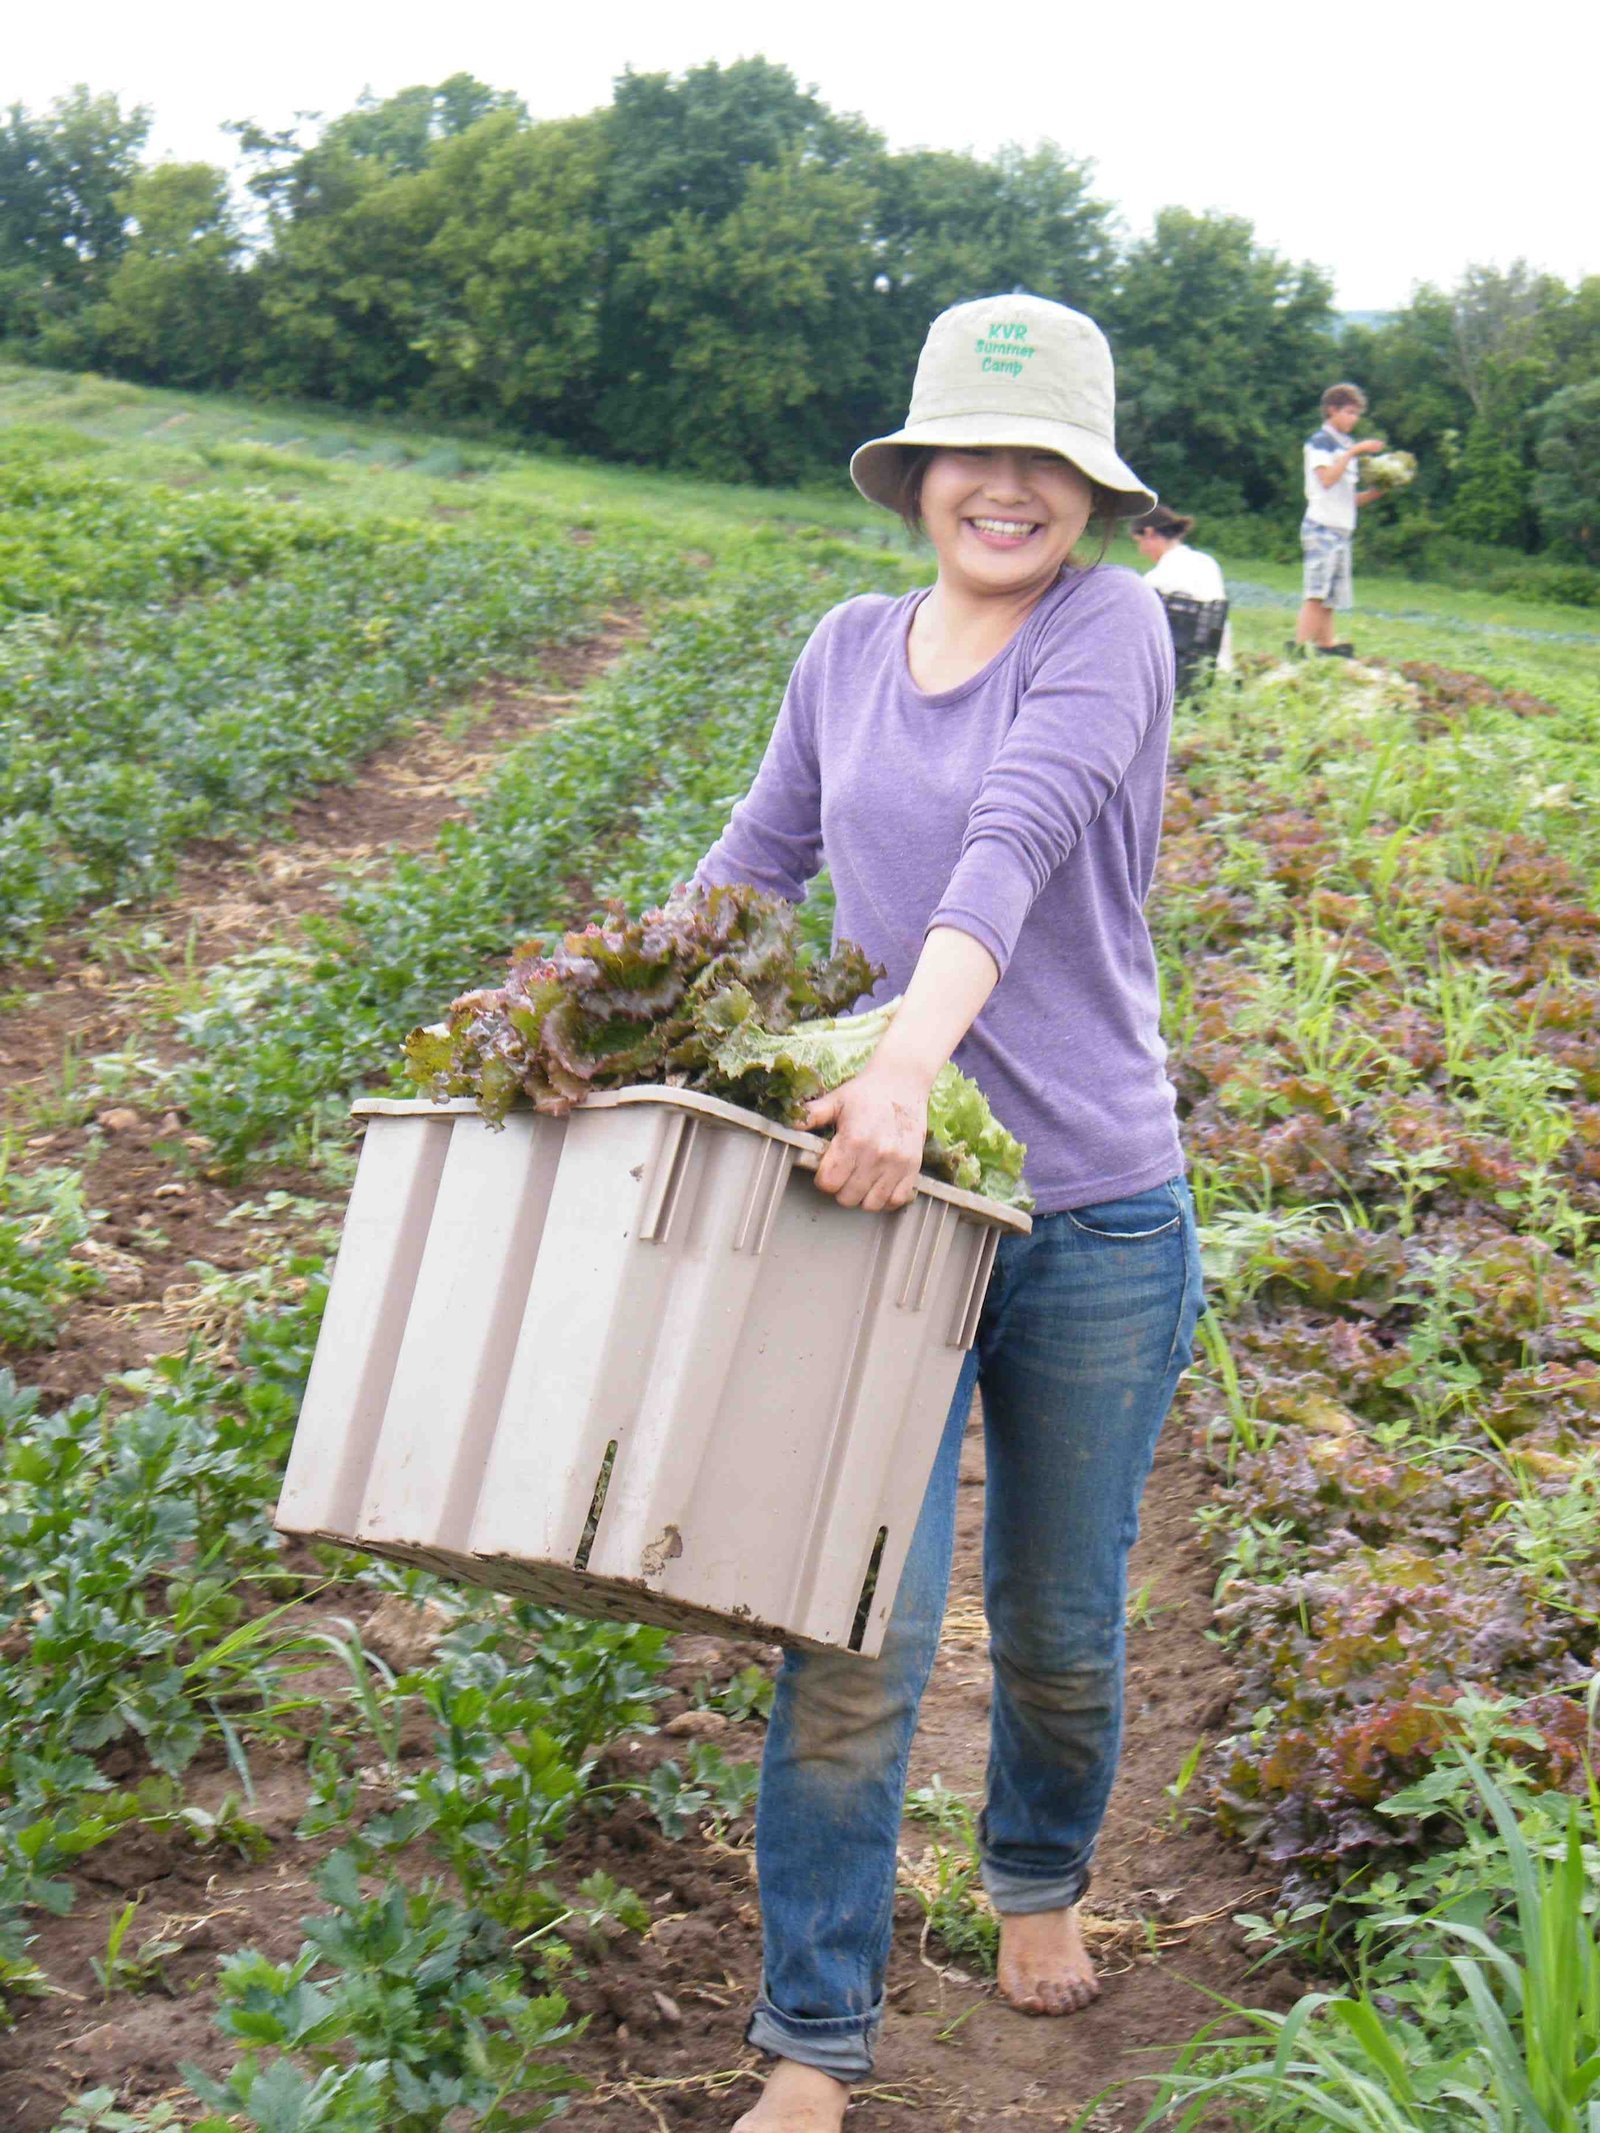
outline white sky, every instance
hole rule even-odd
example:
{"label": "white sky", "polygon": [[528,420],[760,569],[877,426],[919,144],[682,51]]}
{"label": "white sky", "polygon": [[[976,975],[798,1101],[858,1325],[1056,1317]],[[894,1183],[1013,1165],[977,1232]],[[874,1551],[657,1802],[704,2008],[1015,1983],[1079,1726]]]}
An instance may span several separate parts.
{"label": "white sky", "polygon": [[367,86],[381,94],[463,70],[520,95],[540,118],[580,112],[605,102],[620,70],[670,70],[757,53],[786,64],[837,109],[861,113],[897,146],[991,149],[1048,137],[1097,163],[1097,188],[1137,234],[1162,204],[1242,213],[1273,248],[1330,269],[1344,309],[1392,308],[1421,280],[1452,282],[1466,264],[1527,258],[1569,280],[1600,270],[1592,139],[1600,12],[1589,0],[1528,0],[1516,9],[1424,0],[1122,0],[1122,5],[968,4],[825,0],[619,0],[355,4],[348,0],[285,0],[245,9],[216,0],[60,0],[52,7],[9,0],[0,61],[0,102],[39,107],[78,80],[154,109],[156,153],[232,163],[221,120],[245,117],[284,126],[298,109],[338,114]]}

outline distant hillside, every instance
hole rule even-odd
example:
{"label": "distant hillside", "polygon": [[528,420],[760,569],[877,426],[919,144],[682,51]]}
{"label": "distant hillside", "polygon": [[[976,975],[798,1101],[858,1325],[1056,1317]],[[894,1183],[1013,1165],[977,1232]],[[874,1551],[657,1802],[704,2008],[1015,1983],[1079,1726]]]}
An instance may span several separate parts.
{"label": "distant hillside", "polygon": [[1394,311],[1364,310],[1345,310],[1336,315],[1341,326],[1352,326],[1377,329],[1392,323],[1400,314]]}

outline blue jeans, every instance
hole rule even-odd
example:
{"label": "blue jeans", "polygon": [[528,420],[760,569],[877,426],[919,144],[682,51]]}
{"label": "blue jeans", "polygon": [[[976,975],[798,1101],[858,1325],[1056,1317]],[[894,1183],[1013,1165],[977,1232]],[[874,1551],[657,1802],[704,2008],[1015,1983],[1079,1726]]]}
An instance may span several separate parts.
{"label": "blue jeans", "polygon": [[880,1658],[793,1649],[785,1655],[763,1761],[756,1834],[764,1929],[763,1985],[747,2034],[755,2046],[852,2082],[870,2073],[890,1949],[899,1832],[911,1739],[939,1640],[952,1562],[961,1444],[975,1386],[983,1395],[987,1459],[984,1580],[994,1684],[986,1807],[980,1822],[983,1885],[1002,1914],[1069,1907],[1083,1894],[1117,1763],[1121,1734],[1126,1562],[1157,1437],[1189,1352],[1204,1298],[1192,1201],[1181,1178],[1130,1197],[1041,1218],[1030,1236],[1003,1236],[978,1333],[955,1394]]}

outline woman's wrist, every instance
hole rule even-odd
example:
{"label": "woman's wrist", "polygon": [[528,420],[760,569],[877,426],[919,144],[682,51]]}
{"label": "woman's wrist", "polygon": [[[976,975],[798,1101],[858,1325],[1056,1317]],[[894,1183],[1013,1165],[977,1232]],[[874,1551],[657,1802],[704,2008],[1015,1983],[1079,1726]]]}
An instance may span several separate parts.
{"label": "woman's wrist", "polygon": [[938,1055],[938,1039],[902,1022],[903,1009],[878,1044],[866,1070],[885,1079],[894,1078],[918,1089],[926,1096],[938,1074],[947,1061],[947,1055]]}
{"label": "woman's wrist", "polygon": [[927,1091],[966,1035],[999,980],[999,969],[990,951],[974,937],[957,927],[936,926],[929,932],[904,997],[874,1055],[874,1062]]}

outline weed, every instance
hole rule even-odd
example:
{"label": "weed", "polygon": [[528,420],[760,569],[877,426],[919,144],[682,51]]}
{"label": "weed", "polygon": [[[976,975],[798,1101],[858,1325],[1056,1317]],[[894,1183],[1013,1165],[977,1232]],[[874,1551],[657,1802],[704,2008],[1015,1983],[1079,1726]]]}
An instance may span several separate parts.
{"label": "weed", "polygon": [[701,1819],[713,1830],[725,1829],[728,1823],[748,1813],[756,1794],[758,1774],[755,1764],[728,1761],[712,1743],[695,1743],[687,1775],[677,1762],[669,1760],[655,1766],[642,1790],[654,1816],[666,1837],[679,1838]]}
{"label": "weed", "polygon": [[994,1975],[999,1948],[999,1922],[981,1889],[981,1859],[976,1816],[970,1804],[937,1780],[911,1795],[907,1809],[915,1818],[931,1822],[938,1834],[921,1861],[913,1863],[902,1858],[900,1882],[914,1897],[923,1913],[923,1946],[935,1939],[956,1963],[969,1963],[983,1975]]}
{"label": "weed", "polygon": [[130,1900],[110,1925],[104,1957],[91,1957],[91,1965],[105,1999],[117,1991],[142,1992],[156,1985],[167,1991],[163,1963],[182,1950],[182,1942],[154,1935],[146,1938],[134,1949],[127,1948],[127,1938],[141,1907],[138,1900]]}
{"label": "weed", "polygon": [[1195,1742],[1185,1755],[1175,1779],[1163,1788],[1170,1802],[1169,1817],[1174,1827],[1180,1829],[1188,1827],[1189,1815],[1182,1805],[1202,1762],[1208,1742],[1203,1734]]}

